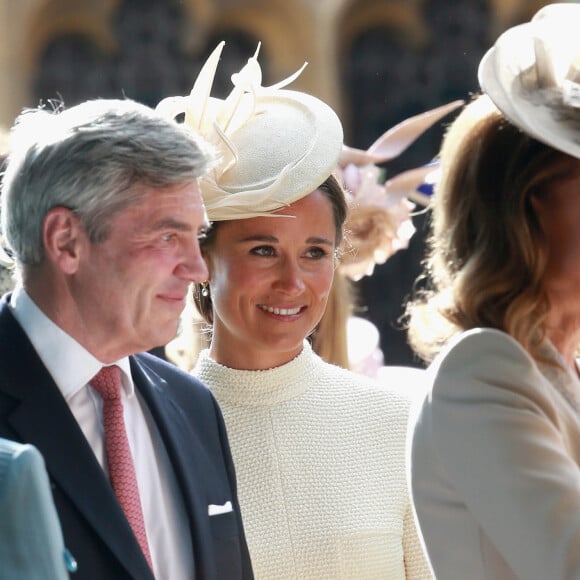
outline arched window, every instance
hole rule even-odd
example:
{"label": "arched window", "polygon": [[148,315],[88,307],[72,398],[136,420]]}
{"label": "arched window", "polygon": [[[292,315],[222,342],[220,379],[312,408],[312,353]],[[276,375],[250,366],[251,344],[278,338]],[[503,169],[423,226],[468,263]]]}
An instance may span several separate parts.
{"label": "arched window", "polygon": [[[78,34],[67,34],[53,39],[42,53],[33,86],[34,95],[37,100],[63,99],[67,107],[89,98],[130,98],[154,107],[161,99],[171,95],[184,95],[188,93],[204,61],[220,40],[226,40],[226,45],[216,75],[214,96],[222,96],[231,89],[230,75],[240,69],[255,51],[258,41],[242,31],[228,30],[211,35],[201,50],[193,54],[185,49],[183,39],[187,33],[188,20],[184,17],[183,8],[178,1],[138,0],[122,0],[111,22],[117,49],[112,53],[104,53],[89,37]],[[260,55],[261,67],[267,76],[267,56],[263,48]]]}

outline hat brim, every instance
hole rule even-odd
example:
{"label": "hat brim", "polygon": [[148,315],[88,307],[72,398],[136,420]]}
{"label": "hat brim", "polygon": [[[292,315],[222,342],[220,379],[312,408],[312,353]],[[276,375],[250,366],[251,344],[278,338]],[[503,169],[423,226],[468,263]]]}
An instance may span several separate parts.
{"label": "hat brim", "polygon": [[[547,22],[552,24],[554,20],[565,22],[580,22],[580,5],[568,4],[554,4],[541,9],[530,22],[516,26],[503,33],[483,57],[478,70],[478,78],[482,91],[487,94],[505,117],[524,132],[537,140],[574,157],[580,158],[580,134],[578,122],[570,122],[570,117],[562,114],[562,106],[556,106],[549,92],[542,87],[537,74],[536,40],[545,34]],[[580,118],[580,109],[572,113]]]}

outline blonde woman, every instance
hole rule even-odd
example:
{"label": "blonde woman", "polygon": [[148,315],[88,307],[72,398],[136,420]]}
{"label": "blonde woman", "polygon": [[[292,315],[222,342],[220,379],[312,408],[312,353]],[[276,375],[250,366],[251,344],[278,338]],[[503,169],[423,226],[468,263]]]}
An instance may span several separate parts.
{"label": "blonde woman", "polygon": [[171,116],[186,111],[185,122],[202,133],[217,148],[221,160],[200,186],[212,227],[202,244],[209,271],[208,281],[196,286],[194,295],[198,309],[212,329],[211,346],[201,352],[193,373],[209,386],[222,407],[235,464],[243,516],[255,576],[259,579],[314,579],[429,578],[430,574],[415,527],[405,477],[405,441],[409,401],[399,393],[342,368],[326,363],[312,351],[307,339],[321,319],[332,284],[347,206],[343,191],[333,174],[342,148],[342,126],[332,109],[311,95],[283,88],[292,78],[271,88],[261,86],[261,73],[256,54],[234,78],[234,89],[226,100],[207,98],[221,49],[221,44],[197,78],[191,97],[163,102],[159,108]]}

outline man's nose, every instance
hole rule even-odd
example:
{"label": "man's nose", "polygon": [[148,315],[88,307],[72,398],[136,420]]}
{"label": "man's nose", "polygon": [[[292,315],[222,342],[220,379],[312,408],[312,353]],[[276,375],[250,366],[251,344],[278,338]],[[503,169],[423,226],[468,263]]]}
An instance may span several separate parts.
{"label": "man's nose", "polygon": [[209,275],[208,269],[200,248],[198,239],[194,238],[189,246],[184,252],[182,258],[176,268],[176,274],[180,277],[185,278],[189,281],[198,283],[206,281]]}

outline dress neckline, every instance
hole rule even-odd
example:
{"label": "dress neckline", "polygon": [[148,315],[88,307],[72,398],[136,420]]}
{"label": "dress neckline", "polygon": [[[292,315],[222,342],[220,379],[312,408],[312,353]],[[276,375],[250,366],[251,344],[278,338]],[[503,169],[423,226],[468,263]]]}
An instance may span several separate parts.
{"label": "dress neckline", "polygon": [[320,359],[313,352],[309,343],[305,340],[302,352],[285,365],[265,370],[247,370],[233,369],[220,364],[210,358],[208,349],[200,352],[197,363],[192,373],[208,386],[219,401],[241,406],[269,406],[291,400],[305,393],[309,385],[314,382],[319,371],[317,363]]}

